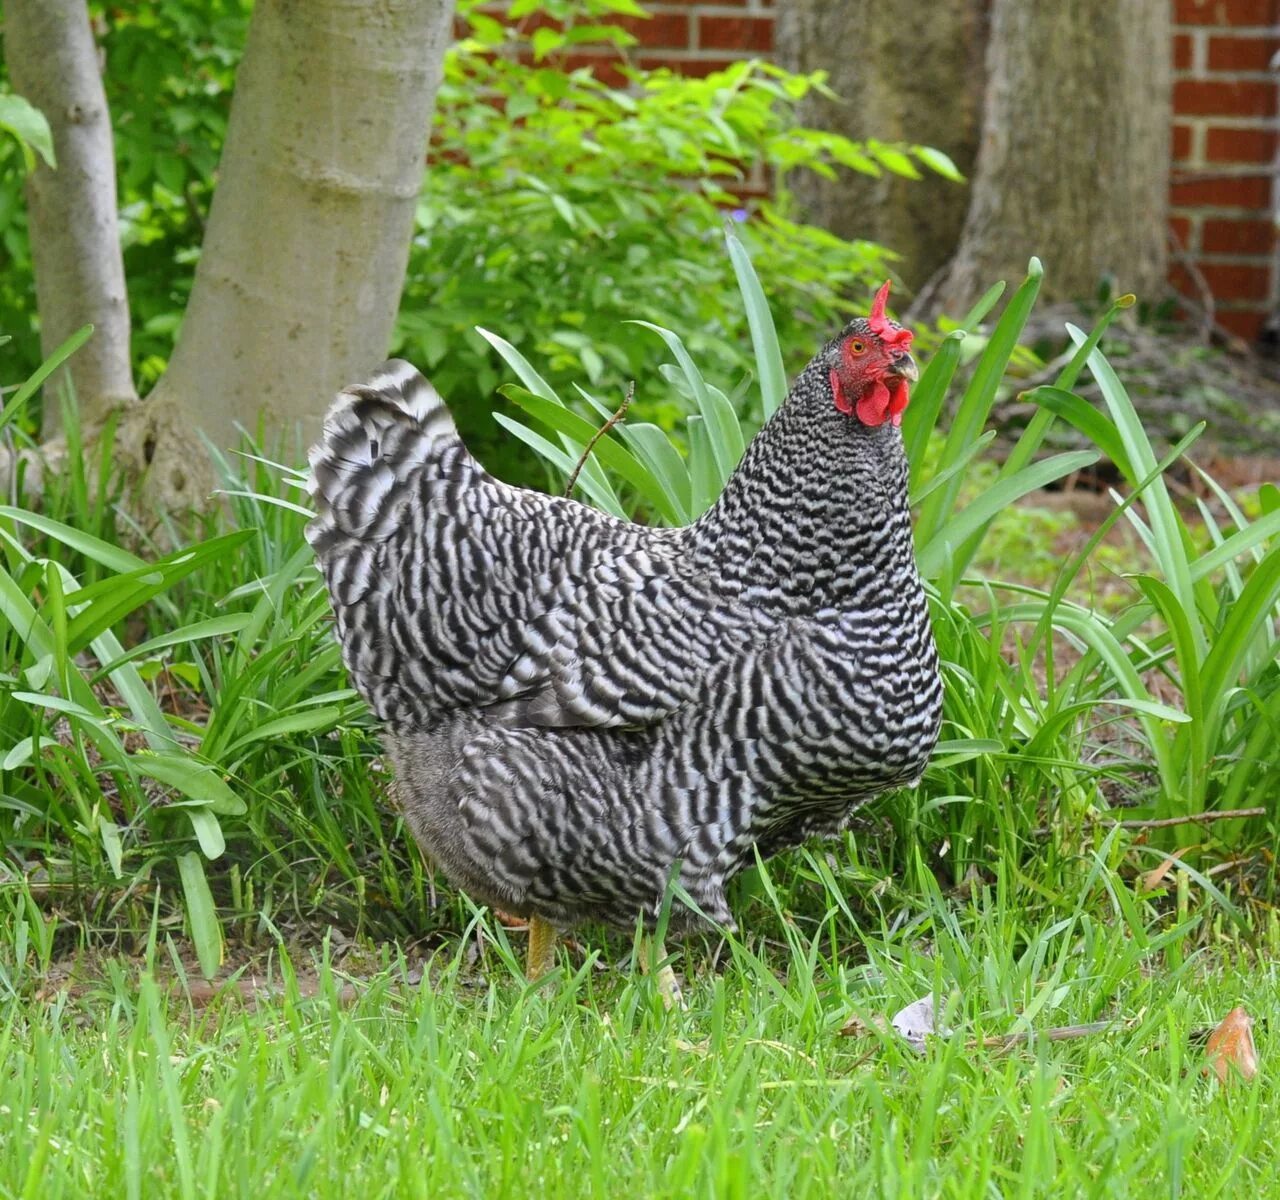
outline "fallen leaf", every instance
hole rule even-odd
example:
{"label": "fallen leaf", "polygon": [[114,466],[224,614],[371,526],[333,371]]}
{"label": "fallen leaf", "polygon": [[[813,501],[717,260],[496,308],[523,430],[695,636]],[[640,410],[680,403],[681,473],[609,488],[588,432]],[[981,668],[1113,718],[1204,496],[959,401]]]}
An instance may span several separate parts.
{"label": "fallen leaf", "polygon": [[1254,1079],[1259,1069],[1259,1061],[1252,1033],[1252,1019],[1244,1008],[1238,1006],[1230,1011],[1209,1037],[1206,1048],[1209,1065],[1205,1071],[1211,1067],[1222,1083],[1227,1084],[1234,1073],[1244,1080]]}
{"label": "fallen leaf", "polygon": [[884,1035],[890,1032],[890,1027],[887,1021],[881,1016],[876,1016],[866,1019],[856,1013],[851,1016],[839,1030],[839,1036],[846,1037],[866,1037],[873,1034]]}
{"label": "fallen leaf", "polygon": [[1199,848],[1189,846],[1180,848],[1165,857],[1156,867],[1140,876],[1139,893],[1145,893],[1156,890],[1182,855],[1186,854],[1189,850]]}

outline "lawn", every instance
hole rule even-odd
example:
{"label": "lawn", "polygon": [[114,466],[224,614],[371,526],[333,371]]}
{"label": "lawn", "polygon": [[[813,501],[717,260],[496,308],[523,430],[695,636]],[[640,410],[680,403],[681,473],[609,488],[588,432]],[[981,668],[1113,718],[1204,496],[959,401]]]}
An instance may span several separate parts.
{"label": "lawn", "polygon": [[[629,939],[587,929],[540,988],[522,981],[522,942],[430,873],[396,815],[372,720],[349,687],[304,529],[302,476],[253,452],[220,461],[224,491],[197,526],[142,530],[113,492],[109,441],[94,472],[77,453],[39,498],[0,507],[0,838],[0,1038],[0,1196],[408,1195],[1015,1196],[1263,1194],[1275,1176],[1274,1038],[1280,1022],[1274,796],[1280,776],[1280,493],[1271,484],[1234,494],[1183,460],[1203,490],[1188,500],[1164,478],[1204,430],[1157,449],[1099,345],[1122,296],[1077,344],[1007,457],[988,456],[991,406],[1018,386],[1011,363],[1041,278],[1035,263],[987,334],[976,333],[999,289],[934,351],[905,417],[917,546],[946,685],[942,739],[918,789],[887,796],[841,841],[787,855],[735,879],[730,898],[742,935],[679,948],[689,1008],[666,1012],[649,977],[631,968]],[[709,504],[752,430],[667,331],[680,373],[703,407],[678,435],[625,423],[600,443],[581,485],[597,506],[675,524]],[[523,414],[563,442],[506,422],[552,464],[572,466],[600,409],[572,409],[513,347],[495,335]],[[1106,455],[1121,476],[1101,523],[1063,549],[1061,522],[1026,516],[1017,504]],[[1238,1005],[1254,1019],[1261,1072],[1251,1080],[1206,1071],[1209,1033]],[[754,313],[762,412],[781,400],[785,377],[758,280],[737,253],[745,307]],[[942,1030],[918,1053],[884,1022],[920,997],[933,996]],[[1039,456],[1053,423],[1068,423],[1093,449]],[[1105,413],[1071,391],[1086,368],[1103,392]]]}
{"label": "lawn", "polygon": [[[332,967],[326,952],[271,953],[211,999],[181,971],[171,943],[157,935],[139,960],[103,959],[74,988],[40,993],[37,978],[22,981],[0,1024],[1,1195],[7,1196],[633,1196],[1231,1196],[1272,1194],[1280,1157],[1270,1133],[1280,1126],[1280,1098],[1269,1084],[1280,1020],[1279,930],[1259,955],[1224,934],[1171,967],[1167,949],[1194,934],[1197,918],[1181,925],[1097,875],[1102,905],[1013,906],[1002,869],[995,885],[959,903],[941,898],[858,922],[840,899],[807,933],[783,919],[789,945],[737,942],[722,948],[716,970],[700,944],[683,955],[688,1011],[666,1012],[646,975],[573,952],[543,987],[527,987],[501,933],[476,958],[474,932],[439,951],[419,972],[387,948],[348,973]],[[1205,1073],[1205,1032],[1237,1003],[1251,1011],[1264,1074],[1250,1084]],[[937,995],[949,1031],[919,1054],[893,1033],[876,1033],[876,1019],[929,992]],[[1058,1043],[1035,1035],[1053,1027],[1107,1021],[1112,1030]],[[1028,1033],[1014,1046],[981,1048],[983,1037]],[[852,1015],[862,1018],[861,1035],[839,1035]]]}

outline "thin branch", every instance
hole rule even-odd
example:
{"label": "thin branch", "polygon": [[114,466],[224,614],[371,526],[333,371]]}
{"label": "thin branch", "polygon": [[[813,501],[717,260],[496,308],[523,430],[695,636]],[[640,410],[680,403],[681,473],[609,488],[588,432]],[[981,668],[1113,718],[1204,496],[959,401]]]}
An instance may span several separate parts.
{"label": "thin branch", "polygon": [[589,440],[569,477],[563,494],[566,498],[571,496],[581,471],[598,442],[622,419],[634,398],[635,384],[632,380],[628,386],[627,392],[621,405],[596,433]]}
{"label": "thin branch", "polygon": [[1133,1027],[1134,1022],[1101,1021],[1085,1024],[1053,1027],[1041,1030],[1031,1029],[1009,1034],[991,1036],[972,1040],[967,1044],[968,1048],[1010,1049],[1034,1039],[1055,1042],[1071,1040],[1111,1032],[1123,1032]]}
{"label": "thin branch", "polygon": [[[1150,829],[1165,828],[1188,824],[1208,824],[1222,820],[1243,819],[1266,816],[1269,811],[1264,807],[1252,807],[1240,809],[1222,810],[1157,819],[1132,819],[1118,820],[1102,819],[1086,822],[1080,828],[1080,833],[1096,829]],[[1046,837],[1054,830],[1049,825],[1032,830],[1031,837]]]}
{"label": "thin branch", "polygon": [[[1216,325],[1215,301],[1212,290],[1196,262],[1174,233],[1170,229],[1166,234],[1167,243],[1174,259],[1185,271],[1198,293],[1201,321],[1200,337],[1207,344],[1210,340]],[[1189,299],[1179,293],[1175,293],[1184,302]]]}

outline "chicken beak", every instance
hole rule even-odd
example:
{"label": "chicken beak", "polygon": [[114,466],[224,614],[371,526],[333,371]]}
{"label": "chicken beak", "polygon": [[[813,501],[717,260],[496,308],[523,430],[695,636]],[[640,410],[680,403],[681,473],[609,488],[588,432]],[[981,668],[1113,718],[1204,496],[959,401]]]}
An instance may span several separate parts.
{"label": "chicken beak", "polygon": [[888,373],[896,376],[910,383],[916,383],[919,378],[919,372],[916,362],[909,353],[903,353],[900,357],[893,361],[888,369]]}

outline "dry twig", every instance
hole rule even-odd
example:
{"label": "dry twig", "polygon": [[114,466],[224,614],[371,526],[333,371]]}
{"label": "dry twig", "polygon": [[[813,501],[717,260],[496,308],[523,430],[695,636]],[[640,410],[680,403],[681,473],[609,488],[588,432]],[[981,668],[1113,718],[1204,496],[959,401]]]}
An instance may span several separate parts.
{"label": "dry twig", "polygon": [[622,419],[629,407],[634,397],[635,384],[633,380],[628,386],[627,392],[621,405],[588,442],[568,479],[563,495],[567,497],[571,496],[580,473],[595,447],[602,437]]}
{"label": "dry twig", "polygon": [[[1086,822],[1081,825],[1079,832],[1088,832],[1097,829],[1152,829],[1173,827],[1186,824],[1208,824],[1218,821],[1266,816],[1268,810],[1262,806],[1238,809],[1222,810],[1165,818],[1112,820],[1102,819]],[[1053,832],[1052,826],[1042,826],[1032,831],[1030,837],[1044,837]]]}

